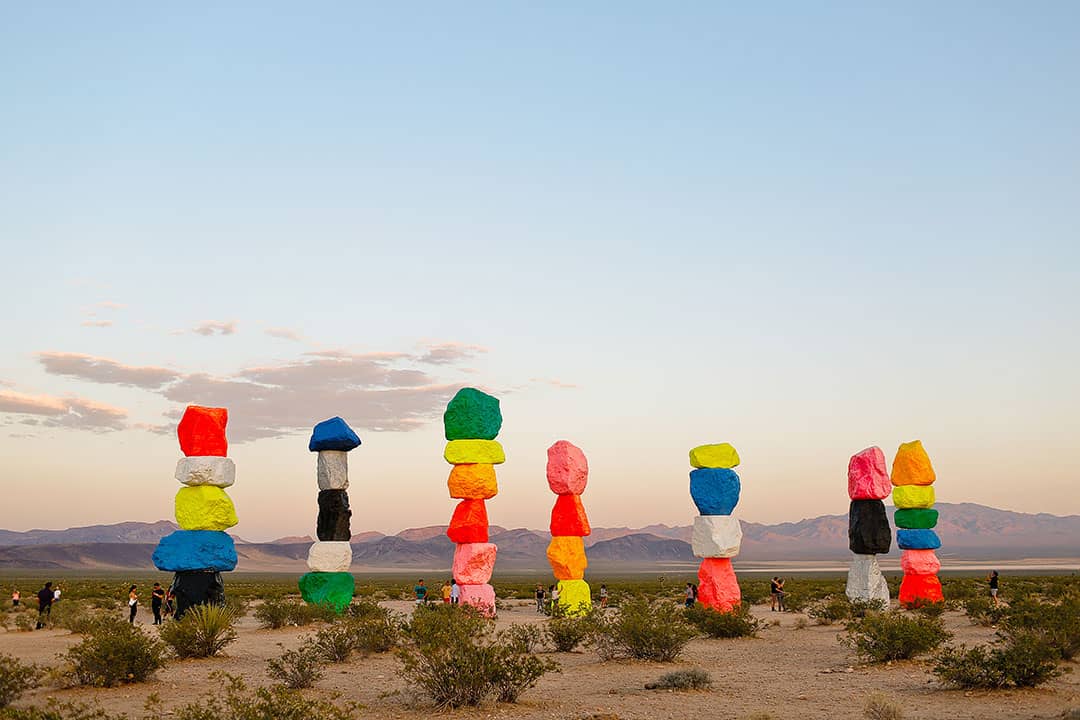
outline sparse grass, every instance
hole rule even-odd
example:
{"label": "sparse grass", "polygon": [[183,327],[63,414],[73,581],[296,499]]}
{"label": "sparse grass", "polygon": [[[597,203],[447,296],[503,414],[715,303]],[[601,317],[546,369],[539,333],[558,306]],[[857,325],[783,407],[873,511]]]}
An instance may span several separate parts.
{"label": "sparse grass", "polygon": [[690,690],[701,690],[708,689],[712,683],[711,676],[706,671],[696,668],[671,672],[664,675],[654,682],[645,685],[645,689]]}
{"label": "sparse grass", "polygon": [[718,638],[754,637],[763,627],[765,623],[755,618],[750,611],[750,607],[745,603],[741,603],[739,608],[730,612],[722,613],[699,604],[684,610],[685,619],[708,637]]}
{"label": "sparse grass", "polygon": [[991,646],[948,648],[940,652],[935,658],[934,673],[944,685],[966,689],[993,689],[1011,687],[1036,687],[1062,674],[1056,663],[1059,654],[1042,636],[1034,633],[1016,633]]}
{"label": "sparse grass", "polygon": [[869,695],[866,700],[863,707],[863,717],[867,720],[903,720],[904,715],[902,709],[899,704],[883,693],[876,692]]}
{"label": "sparse grass", "polygon": [[323,676],[323,665],[324,661],[319,652],[311,643],[306,643],[299,648],[283,652],[279,657],[267,661],[267,672],[270,677],[280,682],[287,688],[295,690],[313,687],[316,682]]}
{"label": "sparse grass", "polygon": [[593,628],[593,619],[598,610],[594,610],[584,616],[570,617],[553,617],[545,623],[544,636],[557,652],[572,652],[588,638]]}
{"label": "sparse grass", "polygon": [[590,643],[604,661],[620,657],[663,662],[673,662],[682,652],[688,642],[698,635],[698,630],[684,619],[683,608],[669,602],[652,601],[642,596],[624,602],[615,614],[597,614],[590,635]]}

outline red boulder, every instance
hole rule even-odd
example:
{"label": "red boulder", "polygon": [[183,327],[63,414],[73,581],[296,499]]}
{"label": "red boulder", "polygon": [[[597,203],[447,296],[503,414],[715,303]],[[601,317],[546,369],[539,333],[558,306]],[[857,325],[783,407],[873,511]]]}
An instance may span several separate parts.
{"label": "red boulder", "polygon": [[698,573],[698,602],[706,606],[721,612],[729,612],[736,608],[741,602],[741,592],[732,565],[730,558],[705,558],[701,563]]}
{"label": "red boulder", "polygon": [[227,408],[212,408],[191,405],[187,407],[177,427],[177,433],[181,449],[185,456],[226,456],[228,445],[226,437],[226,426],[228,418]]}
{"label": "red boulder", "polygon": [[916,607],[930,603],[943,602],[944,598],[940,581],[936,575],[928,575],[906,574],[903,578],[899,591],[899,603],[906,608]]}
{"label": "red boulder", "polygon": [[559,495],[553,508],[551,515],[550,531],[552,536],[573,536],[584,537],[591,534],[591,528],[583,505],[579,495]]}
{"label": "red boulder", "polygon": [[456,507],[446,534],[450,540],[457,544],[470,543],[488,543],[488,519],[484,500],[477,499],[464,499]]}

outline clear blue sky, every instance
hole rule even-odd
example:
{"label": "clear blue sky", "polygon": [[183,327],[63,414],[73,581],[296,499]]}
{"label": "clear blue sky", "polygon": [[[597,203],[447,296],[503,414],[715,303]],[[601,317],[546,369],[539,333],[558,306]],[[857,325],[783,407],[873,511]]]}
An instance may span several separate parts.
{"label": "clear blue sky", "polygon": [[731,441],[744,455],[742,517],[773,521],[846,510],[846,458],[864,447],[922,438],[939,469],[938,497],[1031,511],[1080,513],[1077,455],[1080,343],[1080,7],[1075,3],[922,3],[893,5],[783,3],[757,8],[642,3],[422,5],[396,9],[358,3],[185,5],[169,9],[96,3],[7,6],[0,13],[0,228],[3,316],[0,361],[0,467],[19,501],[0,507],[0,527],[19,529],[169,517],[177,446],[169,427],[187,401],[231,407],[240,534],[258,538],[311,531],[316,487],[302,429],[330,414],[343,414],[366,440],[352,460],[356,531],[443,523],[450,517],[438,416],[452,387],[475,383],[503,397],[507,461],[491,522],[544,528],[552,497],[543,479],[544,448],[561,437],[583,446],[594,468],[586,503],[595,525],[690,522],[686,450],[702,442]]}

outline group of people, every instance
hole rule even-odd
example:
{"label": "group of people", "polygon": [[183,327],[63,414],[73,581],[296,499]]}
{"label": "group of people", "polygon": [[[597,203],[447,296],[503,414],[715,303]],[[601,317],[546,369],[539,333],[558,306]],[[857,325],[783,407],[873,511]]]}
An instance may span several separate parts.
{"label": "group of people", "polygon": [[[455,579],[449,579],[444,582],[440,589],[440,595],[443,603],[456,605],[459,604],[461,591],[460,586]],[[413,589],[416,605],[422,605],[428,602],[428,589],[423,578],[417,580],[417,583]]]}
{"label": "group of people", "polygon": [[[151,594],[151,608],[154,618],[153,625],[159,625],[163,624],[163,618],[173,614],[175,596],[171,589],[164,588],[159,582],[155,582],[152,587]],[[137,614],[139,597],[136,584],[132,584],[129,589],[128,599],[129,613],[129,623],[134,624]]]}
{"label": "group of people", "polygon": [[[35,629],[40,629],[44,628],[51,614],[52,606],[60,601],[62,594],[62,590],[58,584],[54,587],[53,583],[50,581],[45,583],[42,589],[38,591],[37,595],[38,605],[38,617]],[[17,609],[21,604],[21,593],[16,587],[11,594],[12,606]]]}

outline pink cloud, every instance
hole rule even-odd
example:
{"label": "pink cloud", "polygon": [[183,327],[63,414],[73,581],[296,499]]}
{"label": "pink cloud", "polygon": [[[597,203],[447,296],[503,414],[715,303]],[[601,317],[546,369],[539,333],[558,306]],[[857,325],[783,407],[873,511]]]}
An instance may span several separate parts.
{"label": "pink cloud", "polygon": [[134,366],[122,364],[112,360],[79,353],[41,352],[37,357],[49,374],[68,376],[99,383],[122,385],[151,389],[158,388],[179,378],[181,373],[167,368],[151,366]]}
{"label": "pink cloud", "polygon": [[265,334],[276,338],[289,340],[297,342],[303,342],[305,337],[299,332],[290,328],[278,327],[273,327],[265,329]]}
{"label": "pink cloud", "polygon": [[87,327],[95,327],[99,328],[110,327],[113,325],[113,321],[109,320],[93,321],[95,320],[86,320],[81,323],[82,326]]}
{"label": "pink cloud", "polygon": [[5,390],[0,392],[0,413],[16,415],[31,415],[40,417],[38,424],[50,427],[64,427],[97,431],[118,430],[124,428],[128,414],[126,410],[84,398],[73,396],[58,397],[46,395],[32,395]]}
{"label": "pink cloud", "polygon": [[430,344],[426,346],[426,352],[418,358],[419,362],[439,365],[456,363],[474,357],[478,354],[488,352],[488,349],[482,346],[452,342]]}
{"label": "pink cloud", "polygon": [[237,321],[205,321],[190,330],[190,332],[204,336],[215,336],[232,335],[236,333]]}

